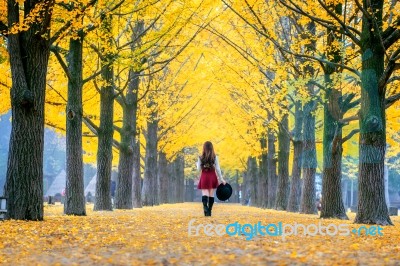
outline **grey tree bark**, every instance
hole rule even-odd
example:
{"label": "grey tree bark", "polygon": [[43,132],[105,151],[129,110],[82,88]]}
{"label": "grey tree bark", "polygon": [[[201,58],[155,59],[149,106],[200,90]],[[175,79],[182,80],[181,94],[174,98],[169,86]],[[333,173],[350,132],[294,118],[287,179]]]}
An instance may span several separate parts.
{"label": "grey tree bark", "polygon": [[167,203],[168,201],[168,185],[169,187],[168,178],[168,169],[167,167],[168,163],[165,152],[159,151],[158,156],[158,171],[157,173],[158,177],[158,181],[159,187],[158,191],[160,199],[160,204]]}
{"label": "grey tree bark", "polygon": [[257,184],[258,186],[257,178],[258,174],[257,173],[257,165],[256,158],[254,157],[248,157],[247,166],[247,175],[246,175],[248,179],[250,191],[250,206],[257,206]]}
{"label": "grey tree bark", "polygon": [[168,162],[167,169],[168,167],[168,171],[169,195],[168,199],[169,198],[168,202],[171,203],[176,203],[178,198],[177,191],[176,182],[177,184],[176,165],[176,158],[174,161],[170,162]]}
{"label": "grey tree bark", "polygon": [[185,191],[185,201],[192,202],[194,201],[194,195],[195,197],[194,190],[194,180],[192,179],[187,179],[186,182],[187,189]]}
{"label": "grey tree bark", "polygon": [[[111,182],[112,160],[113,156],[112,151],[113,137],[114,131],[113,127],[114,107],[114,101],[113,72],[113,68],[109,61],[113,59],[111,54],[106,54],[101,62],[103,71],[102,71],[101,75],[105,83],[101,88],[100,95],[100,124],[98,134],[97,168],[97,174],[96,191],[94,209],[96,211],[107,210],[112,211],[111,192],[111,187],[110,189]],[[111,32],[112,24],[111,14],[106,14],[107,18],[102,21],[101,29],[104,34],[103,41],[108,43],[110,46],[112,41],[109,35]]]}
{"label": "grey tree bark", "polygon": [[86,208],[84,190],[83,157],[82,140],[82,121],[83,109],[82,105],[83,69],[82,58],[83,54],[83,43],[84,33],[81,31],[77,33],[79,37],[78,39],[74,38],[70,39],[68,55],[68,69],[69,73],[68,84],[68,96],[66,110],[66,184],[64,208],[64,213],[68,215],[86,215]]}
{"label": "grey tree bark", "polygon": [[315,132],[315,117],[313,113],[312,113],[315,108],[316,103],[315,100],[311,100],[305,104],[304,109],[303,137],[303,151],[302,162],[303,184],[301,198],[300,212],[308,214],[317,214],[316,202],[316,198],[315,177],[317,164],[316,157]]}
{"label": "grey tree bark", "polygon": [[276,200],[277,183],[276,166],[277,161],[275,157],[275,136],[272,130],[273,129],[268,129],[268,183],[268,204],[267,208],[271,209],[274,208]]}
{"label": "grey tree bark", "polygon": [[[263,197],[264,196],[263,185],[264,179],[263,181],[262,176],[261,167],[258,167],[257,170],[257,207],[262,207]],[[260,158],[258,160],[259,163],[257,164],[261,166],[261,155]]]}
{"label": "grey tree bark", "polygon": [[118,101],[121,103],[123,112],[123,125],[120,131],[121,139],[119,153],[118,175],[117,179],[115,209],[129,209],[133,208],[132,195],[133,170],[134,166],[134,143],[136,131],[137,100],[139,85],[139,73],[129,70],[129,77],[130,81],[128,87],[124,100]]}
{"label": "grey tree bark", "polygon": [[[342,95],[341,90],[335,88],[336,85],[333,80],[333,74],[339,71],[338,67],[327,64],[325,67],[325,94],[326,100],[324,104],[324,121],[323,144],[323,168],[322,183],[321,218],[329,218],[348,219],[343,203],[341,187],[342,165],[342,125],[339,121],[343,118],[342,101]],[[340,48],[332,44],[341,40],[341,36],[328,28],[327,34],[328,58],[332,58],[331,61],[335,63],[340,63],[342,59]],[[331,7],[336,14],[342,15],[342,3]]]}
{"label": "grey tree bark", "polygon": [[[315,176],[317,165],[316,153],[315,134],[315,117],[314,113],[317,103],[315,99],[311,98],[304,106],[303,141],[303,156],[302,158],[303,184],[300,209],[300,212],[310,214],[317,213],[316,202]],[[307,25],[307,33],[310,37],[314,37],[316,33],[316,24],[310,21]],[[316,43],[313,39],[305,47],[308,53],[314,54],[316,50]],[[314,76],[315,70],[312,65],[304,66],[304,71],[307,76],[312,77]],[[310,80],[307,84],[308,92],[310,96],[315,96],[314,86]]]}
{"label": "grey tree bark", "polygon": [[[133,180],[134,162],[134,153],[135,137],[137,129],[137,119],[138,97],[140,78],[140,72],[131,67],[129,71],[129,82],[125,97],[118,97],[117,100],[121,105],[123,112],[123,125],[120,131],[121,138],[119,154],[118,179],[116,193],[116,201],[115,205],[117,209],[131,209],[133,206],[132,184]],[[131,49],[133,54],[141,45],[141,36],[144,30],[144,22],[140,20],[135,23],[131,39],[132,40]]]}
{"label": "grey tree bark", "polygon": [[343,202],[345,209],[349,208],[348,201],[348,186],[349,180],[345,177],[346,178],[342,178],[342,194]]}
{"label": "grey tree bark", "polygon": [[248,187],[247,183],[248,183],[247,171],[243,171],[242,176],[243,176],[243,180],[241,186],[241,203],[242,205],[246,205],[247,197],[247,191]]}
{"label": "grey tree bark", "polygon": [[294,151],[293,156],[292,177],[289,198],[287,209],[287,211],[292,212],[297,212],[300,210],[300,206],[301,186],[302,188],[301,179],[302,151],[303,146],[302,139],[302,132],[303,118],[302,105],[301,101],[295,101],[295,124],[293,134],[293,143]]}
{"label": "grey tree bark", "polygon": [[361,46],[362,59],[361,88],[361,104],[359,126],[360,124],[359,151],[359,170],[358,211],[355,219],[355,223],[388,225],[392,225],[385,199],[384,178],[384,165],[386,142],[385,92],[385,87],[380,86],[381,78],[384,73],[385,53],[384,46],[375,44],[381,43],[381,36],[383,4],[384,0],[373,0],[369,1],[363,0],[363,9],[372,11],[367,17],[364,13],[362,19]]}
{"label": "grey tree bark", "polygon": [[184,203],[184,181],[185,183],[184,168],[185,166],[184,157],[183,153],[180,153],[177,158],[177,174],[178,180],[177,184],[178,196],[178,202],[182,203],[183,201]]}
{"label": "grey tree bark", "polygon": [[133,145],[133,161],[132,192],[132,203],[134,208],[141,208],[142,206],[141,196],[142,186],[141,170],[140,157],[141,159],[140,150],[140,142],[139,133],[136,133],[136,138]]}
{"label": "grey tree bark", "polygon": [[7,41],[12,80],[12,85],[10,95],[11,99],[12,121],[5,187],[4,191],[7,198],[7,217],[12,219],[27,220],[43,220],[43,170],[44,110],[47,68],[50,49],[49,32],[54,1],[44,1],[32,0],[21,9],[18,1],[8,0],[7,5],[8,11],[7,16],[9,28],[19,21],[22,11],[25,18],[38,3],[43,5],[38,15],[41,19],[32,23],[28,30],[8,35]]}
{"label": "grey tree bark", "polygon": [[158,121],[155,119],[147,122],[147,131],[145,135],[146,139],[146,145],[145,166],[143,183],[142,194],[142,202],[143,206],[152,206],[158,204],[157,185],[157,143]]}
{"label": "grey tree bark", "polygon": [[288,202],[289,192],[289,162],[290,144],[289,127],[289,123],[288,114],[285,114],[282,119],[279,125],[278,141],[279,145],[278,158],[278,180],[277,195],[275,205],[276,210],[286,210]]}
{"label": "grey tree bark", "polygon": [[266,137],[262,137],[260,141],[262,151],[260,163],[260,169],[261,187],[262,185],[261,193],[260,198],[261,196],[261,207],[263,208],[267,208],[268,204],[268,158],[267,145],[267,141]]}

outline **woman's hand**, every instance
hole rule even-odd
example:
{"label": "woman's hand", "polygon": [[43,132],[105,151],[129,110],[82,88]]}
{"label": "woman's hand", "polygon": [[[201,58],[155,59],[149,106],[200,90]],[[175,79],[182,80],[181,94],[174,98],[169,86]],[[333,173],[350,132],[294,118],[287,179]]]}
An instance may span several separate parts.
{"label": "woman's hand", "polygon": [[221,184],[226,185],[226,181],[225,180],[221,182],[223,183]]}

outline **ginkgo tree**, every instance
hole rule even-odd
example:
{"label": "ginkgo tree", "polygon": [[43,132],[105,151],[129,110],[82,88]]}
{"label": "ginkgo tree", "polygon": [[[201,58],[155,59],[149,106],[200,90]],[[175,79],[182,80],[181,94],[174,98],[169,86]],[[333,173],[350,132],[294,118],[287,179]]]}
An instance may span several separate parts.
{"label": "ginkgo tree", "polygon": [[[12,81],[11,91],[12,127],[8,157],[7,175],[5,189],[5,195],[8,199],[7,203],[8,217],[16,219],[37,220],[43,220],[43,152],[44,130],[44,106],[47,68],[50,51],[50,43],[49,39],[54,1],[29,1],[29,2],[9,0],[7,4],[7,24],[1,21],[3,36],[7,38],[8,51]],[[1,7],[4,7],[4,0]]]}
{"label": "ginkgo tree", "polygon": [[[342,6],[338,2],[336,6],[319,0],[311,11],[309,3],[305,4],[299,1],[289,1],[283,0],[279,2],[289,9],[312,20],[319,25],[339,34],[343,34],[355,45],[360,48],[356,54],[361,62],[360,78],[361,82],[361,106],[358,116],[360,125],[359,156],[359,196],[357,217],[355,221],[359,223],[374,223],[386,225],[391,224],[384,196],[384,167],[386,144],[386,123],[385,110],[388,103],[386,92],[387,84],[397,67],[400,51],[398,47],[399,33],[398,26],[400,22],[397,5],[395,2],[385,5],[383,1],[358,2],[346,3]],[[354,72],[354,70],[340,63],[340,66]],[[393,100],[399,98],[398,93],[391,96]],[[375,188],[373,194],[368,192],[371,187]],[[346,12],[337,12],[343,7]],[[339,65],[330,60],[329,64]],[[355,17],[362,18],[354,22]]]}
{"label": "ginkgo tree", "polygon": [[[42,160],[43,126],[49,126],[67,136],[67,176],[65,213],[79,215],[86,214],[83,190],[82,162],[97,163],[97,181],[95,210],[112,210],[110,181],[112,168],[118,171],[115,208],[123,209],[183,200],[184,172],[196,179],[199,175],[193,165],[204,141],[210,140],[215,144],[225,176],[233,175],[240,171],[244,173],[242,192],[243,199],[249,190],[252,205],[315,214],[315,176],[318,170],[323,174],[322,217],[346,218],[340,185],[343,155],[356,157],[359,150],[360,179],[358,222],[391,224],[383,198],[383,164],[385,158],[398,156],[398,109],[399,24],[397,3],[346,1],[307,1],[281,0],[277,2],[246,0],[241,3],[230,1],[139,1],[134,3],[122,0],[40,1],[8,1],[0,1],[0,69],[7,74],[0,76],[0,94],[7,95],[11,87],[11,100],[1,104],[1,114],[12,108],[13,123],[6,188],[10,206],[10,218],[42,220],[42,164]],[[360,132],[359,149],[355,149],[353,143],[344,143]],[[374,197],[365,194],[366,187],[375,187]],[[39,37],[39,43],[29,43],[29,36]],[[34,180],[34,189],[28,191],[26,183]],[[39,64],[40,73],[33,71],[34,62]],[[291,167],[293,173],[289,186],[289,171]],[[386,155],[386,136],[390,134],[387,141],[389,145]],[[27,156],[25,151],[29,148],[33,155]],[[302,171],[304,186],[300,188]],[[39,51],[38,44],[46,48]]]}
{"label": "ginkgo tree", "polygon": [[[119,150],[119,154],[114,154],[114,158],[119,158],[119,175],[117,189],[116,208],[130,208],[131,189],[129,184],[132,170],[131,166],[132,152],[135,148],[131,140],[135,138],[136,130],[136,111],[137,101],[144,98],[149,90],[146,84],[139,87],[140,78],[143,74],[147,76],[152,75],[151,71],[158,72],[173,59],[174,55],[164,56],[164,61],[150,60],[156,53],[158,58],[161,58],[160,54],[168,52],[174,54],[179,54],[196,34],[197,28],[188,35],[184,30],[185,24],[178,25],[178,19],[186,23],[189,18],[182,15],[185,9],[181,9],[178,17],[169,24],[164,23],[164,28],[159,28],[160,22],[167,17],[167,10],[173,7],[171,1],[166,5],[157,6],[158,2],[143,3],[143,6],[129,6],[116,1],[117,8],[109,3],[108,9],[98,9],[112,11],[118,15],[125,12],[125,16],[117,15],[117,19],[113,20],[114,26],[108,30],[108,36],[115,38],[109,34],[118,33],[115,41],[111,43],[102,51],[95,46],[93,42],[98,38],[96,34],[87,36],[88,50],[93,49],[98,56],[104,60],[107,53],[111,51],[114,55],[112,60],[99,68],[92,64],[85,65],[88,69],[91,65],[94,70],[84,81],[90,81],[93,77],[95,90],[91,89],[84,93],[92,98],[84,99],[85,104],[83,120],[90,130],[97,136],[101,130],[101,117],[96,114],[98,109],[92,105],[98,102],[98,97],[93,98],[93,92],[100,91],[100,87],[111,84],[115,91],[110,100],[116,99],[122,108],[117,107],[114,111],[117,119],[112,119],[111,124],[103,128],[114,128],[121,136],[120,142],[118,134],[111,143]],[[105,67],[112,64],[115,69],[113,78],[107,82],[100,78],[100,73],[104,72]],[[108,202],[104,208],[109,209],[109,193],[107,188],[102,193],[98,193],[98,200],[104,198],[103,202]],[[189,36],[186,40],[177,40],[181,45],[174,46],[171,41],[174,37],[178,37],[184,33]],[[99,187],[107,187],[110,181],[105,181],[101,186],[98,181]],[[110,104],[103,103],[102,107],[110,109]],[[109,110],[102,113],[110,116],[113,112]],[[108,176],[104,178],[98,176],[99,180],[109,180]],[[101,172],[106,173],[111,169],[108,163],[108,170]],[[175,51],[168,47],[178,47]],[[121,116],[122,127],[118,122]],[[157,65],[150,70],[152,64]],[[104,17],[100,22],[104,24]],[[130,25],[131,21],[137,25]],[[100,120],[100,126],[96,125]],[[101,13],[97,16],[102,18]],[[142,27],[142,32],[138,31]]]}
{"label": "ginkgo tree", "polygon": [[[271,105],[271,100],[269,99],[261,105],[269,105],[274,106],[268,111],[268,115],[278,121],[277,127],[279,147],[278,158],[278,185],[273,177],[275,170],[271,169],[268,176],[269,185],[268,196],[269,200],[267,206],[286,209],[289,194],[288,183],[288,169],[289,141],[290,137],[288,133],[287,106],[282,104],[288,93],[286,89],[288,81],[284,70],[289,67],[294,71],[297,79],[299,75],[299,66],[292,63],[293,58],[288,58],[288,56],[279,51],[275,53],[272,45],[269,46],[269,51],[265,50],[263,52],[267,54],[278,55],[269,59],[260,59],[265,57],[256,52],[254,48],[257,44],[265,47],[261,40],[263,40],[262,34],[255,30],[258,37],[255,42],[250,44],[251,52],[249,52],[249,45],[243,46],[244,38],[239,42],[218,32],[217,34],[229,44],[246,59],[253,62],[261,69],[266,69],[269,71],[261,71],[270,82],[269,86],[277,87],[275,98],[278,102]],[[234,6],[224,1],[224,4],[238,17],[245,26],[252,28],[251,21],[259,19],[255,11],[251,6],[243,8],[243,6],[238,5]],[[283,32],[278,30],[275,35],[288,44],[286,39],[291,38],[288,26],[287,19],[278,19],[277,27],[283,28]],[[313,190],[311,185],[315,182],[309,181],[310,189],[306,191],[307,196],[302,199],[309,199],[307,203],[311,212],[315,212]],[[268,6],[264,5],[257,5],[257,12],[263,13],[263,11],[268,10]],[[257,98],[267,98],[268,92],[265,96],[261,91]],[[310,158],[305,162],[314,162],[314,167],[316,164],[316,158]],[[311,131],[315,128],[311,124],[304,128]],[[273,157],[275,152],[272,144],[269,151]],[[311,170],[310,174],[311,181],[315,174]],[[299,82],[295,86],[301,87],[304,83]],[[271,66],[271,61],[275,63],[273,69]],[[243,33],[238,30],[238,34],[240,37]],[[316,151],[312,147],[308,151]],[[281,110],[274,113],[272,109],[277,110]],[[273,137],[268,139],[273,143]],[[298,198],[294,193],[294,199]],[[313,133],[308,134],[312,137]],[[300,158],[297,155],[295,159]],[[309,113],[313,110],[310,108]],[[273,162],[268,165],[272,166]],[[266,194],[261,192],[261,195]],[[277,200],[274,199],[277,195]]]}
{"label": "ginkgo tree", "polygon": [[[354,42],[355,45],[361,45],[362,41],[356,36],[361,33],[359,21],[359,17],[369,18],[374,22],[377,18],[370,14],[367,14],[366,9],[361,9],[362,5],[358,3],[343,5],[332,3],[325,4],[321,1],[311,4],[307,2],[295,1],[280,1],[279,10],[287,9],[288,12],[294,12],[297,21],[295,25],[300,28],[303,27],[303,32],[298,33],[304,35],[305,26],[311,23],[320,30],[327,29],[330,38],[332,33],[343,34],[347,37],[342,39],[345,43]],[[301,58],[320,62],[323,66],[325,70],[332,66],[336,67],[335,71],[340,71],[344,70],[355,74],[359,74],[357,67],[361,66],[361,78],[367,71],[363,71],[362,65],[355,63],[357,58],[357,53],[347,54],[352,46],[346,45],[340,46],[340,42],[341,38],[328,39],[328,49],[326,54],[327,58],[314,53],[315,49],[301,50],[301,44],[299,41],[294,47],[293,45],[288,49],[277,41],[276,33],[265,25],[263,16],[257,13],[258,9],[263,6],[263,3],[256,1],[245,1],[245,7],[241,6],[235,6],[232,2],[224,1],[225,5],[229,8],[252,28],[271,42],[280,51]],[[398,34],[396,28],[398,22],[396,10],[394,4],[386,5],[384,10],[390,14],[384,18],[388,19],[387,23],[388,27],[386,31],[376,30],[378,26],[370,27],[370,36],[377,35],[382,32],[383,47],[392,53],[387,55],[389,60],[386,70],[380,80],[380,84],[381,88],[385,88],[387,80],[393,82],[390,76],[396,69],[397,52],[395,43],[398,38]],[[327,177],[326,186],[335,187],[336,191],[340,191],[340,182],[337,182],[340,171],[338,168],[337,158],[341,158],[341,152],[336,154],[336,151],[341,151],[341,147],[337,148],[337,144],[342,142],[352,137],[358,130],[351,131],[347,137],[341,138],[341,125],[334,132],[326,131],[329,136],[324,144],[324,151],[326,151],[325,161],[328,168],[332,165],[328,161],[335,158],[335,173],[328,177],[328,171],[324,172],[325,177]],[[330,115],[336,117],[339,123],[345,123],[351,120],[347,118],[341,119],[334,114],[340,111],[341,115],[352,107],[356,106],[359,102],[363,103],[363,96],[368,95],[361,93],[361,100],[354,99],[355,94],[349,94],[344,97],[340,96],[337,92],[333,93],[328,91],[328,104],[324,105]],[[324,209],[323,216],[345,217],[344,209],[338,192],[331,193],[332,197],[329,197],[330,192],[326,190],[325,207],[334,206],[332,210]],[[360,212],[356,220],[360,221],[363,212],[369,213],[367,220],[363,221],[370,221],[374,215],[386,215],[385,208],[375,207],[373,212],[364,210]],[[336,56],[338,48],[340,51],[344,50],[346,54],[341,57],[345,59]],[[312,36],[305,39],[308,43],[305,47],[315,41]],[[399,97],[396,93],[389,97],[391,103]],[[341,110],[331,107],[337,105],[336,101],[340,101],[342,105]],[[361,171],[360,174],[368,175],[367,172],[371,174],[373,171]],[[380,218],[375,221],[377,223],[387,224]],[[329,91],[332,86],[328,77],[327,82]],[[329,150],[329,143],[334,144],[334,150]],[[336,157],[329,156],[330,151],[334,151]],[[365,154],[360,148],[360,155],[362,158]],[[270,9],[276,9],[278,5],[272,5]],[[327,128],[331,124],[328,120],[325,125]],[[344,8],[343,15],[339,9]],[[362,193],[362,186],[360,186],[360,196]],[[382,8],[378,8],[379,12],[382,12]],[[303,158],[303,162],[310,161]],[[332,75],[332,70],[327,74]],[[336,80],[335,87],[339,84]],[[370,151],[369,147],[364,152]],[[362,3],[367,6],[370,3]],[[373,2],[371,11],[375,5]],[[367,108],[362,106],[361,110]],[[315,147],[309,150],[314,151]],[[383,195],[381,192],[376,195]],[[363,84],[361,81],[361,86],[363,89]],[[361,126],[361,131],[363,131],[363,126]],[[366,208],[364,203],[360,203]],[[380,16],[377,20],[381,21]]]}

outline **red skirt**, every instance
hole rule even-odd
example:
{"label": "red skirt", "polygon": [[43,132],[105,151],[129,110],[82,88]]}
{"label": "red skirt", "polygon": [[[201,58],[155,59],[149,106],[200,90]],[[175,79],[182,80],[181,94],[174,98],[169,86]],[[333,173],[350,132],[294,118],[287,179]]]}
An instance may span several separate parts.
{"label": "red skirt", "polygon": [[218,181],[215,169],[206,170],[204,169],[201,174],[199,183],[198,184],[197,188],[200,189],[214,189],[218,187]]}

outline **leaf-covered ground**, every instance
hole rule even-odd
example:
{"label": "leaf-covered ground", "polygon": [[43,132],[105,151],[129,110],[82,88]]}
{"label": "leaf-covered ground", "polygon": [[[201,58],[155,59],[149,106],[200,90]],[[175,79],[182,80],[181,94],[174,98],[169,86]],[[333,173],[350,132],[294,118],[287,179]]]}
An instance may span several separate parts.
{"label": "leaf-covered ground", "polygon": [[189,237],[188,230],[189,221],[194,219],[193,226],[209,224],[213,225],[222,224],[226,225],[236,222],[240,224],[255,224],[260,221],[262,225],[281,222],[287,224],[302,223],[306,225],[320,223],[324,225],[346,223],[351,230],[361,226],[352,223],[355,214],[349,214],[350,221],[330,220],[320,220],[317,215],[305,215],[248,207],[235,204],[215,204],[212,217],[203,217],[201,203],[184,203],[180,204],[169,204],[126,211],[100,212],[92,212],[93,205],[88,205],[88,216],[84,217],[64,216],[62,206],[45,206],[45,222],[10,221],[0,222],[0,264],[9,265],[186,265],[358,265],[400,265],[400,219],[392,216],[395,226],[383,227],[382,236],[369,236],[353,234],[349,236],[302,236],[289,236],[284,239],[280,236],[256,236],[251,240],[246,240],[246,235],[232,236],[207,236],[201,229],[196,237],[194,229]]}

